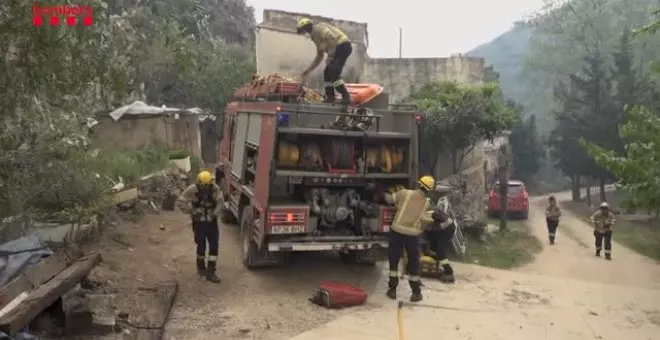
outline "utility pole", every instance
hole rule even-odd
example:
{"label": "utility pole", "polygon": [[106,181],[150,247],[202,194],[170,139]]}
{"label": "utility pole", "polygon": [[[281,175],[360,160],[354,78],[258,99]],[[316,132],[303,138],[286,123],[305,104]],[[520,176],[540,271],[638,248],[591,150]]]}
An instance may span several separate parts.
{"label": "utility pole", "polygon": [[402,57],[402,41],[403,43],[402,36],[402,28],[399,28],[399,59],[403,58]]}
{"label": "utility pole", "polygon": [[499,184],[500,206],[500,231],[507,231],[508,198],[508,185],[510,160],[508,146],[504,144],[500,146],[498,154],[498,178]]}

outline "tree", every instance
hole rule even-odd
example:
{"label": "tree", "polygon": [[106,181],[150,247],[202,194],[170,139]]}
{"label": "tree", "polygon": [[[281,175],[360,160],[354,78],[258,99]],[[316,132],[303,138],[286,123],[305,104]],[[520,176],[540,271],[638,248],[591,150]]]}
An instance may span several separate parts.
{"label": "tree", "polygon": [[[514,177],[518,178],[528,183],[532,183],[532,177],[539,171],[541,162],[545,156],[545,150],[538,134],[535,114],[525,119],[521,117],[517,123],[515,124],[509,137],[513,159],[513,169],[512,173]],[[522,108],[518,107],[515,109],[520,112],[519,117],[522,113]],[[510,104],[515,105],[515,103]]]}
{"label": "tree", "polygon": [[450,154],[453,173],[459,173],[465,156],[470,153],[479,142],[486,140],[492,140],[504,131],[510,129],[516,118],[512,110],[507,107],[497,86],[493,83],[476,86],[460,84],[456,82],[439,82],[427,84],[409,97],[409,101],[417,106],[427,114],[423,117],[422,145],[425,149],[422,154],[430,155],[426,165],[431,169],[435,168],[439,152],[445,150]]}
{"label": "tree", "polygon": [[[640,106],[632,106],[627,109],[627,121],[619,128],[619,135],[625,141],[624,152],[621,153],[586,140],[581,141],[582,146],[595,160],[599,164],[603,166],[613,173],[628,194],[626,203],[632,208],[642,208],[656,213],[660,213],[660,174],[660,119],[658,112],[654,112],[650,109]],[[636,34],[653,34],[660,28],[660,11],[655,11],[656,19],[651,23],[638,30]]]}

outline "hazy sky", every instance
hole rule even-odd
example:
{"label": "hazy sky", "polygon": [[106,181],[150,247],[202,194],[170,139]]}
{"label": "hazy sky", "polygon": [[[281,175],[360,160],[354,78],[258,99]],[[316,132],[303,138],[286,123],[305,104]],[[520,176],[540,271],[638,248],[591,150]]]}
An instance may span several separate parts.
{"label": "hazy sky", "polygon": [[381,1],[369,0],[247,0],[247,3],[255,8],[257,22],[261,22],[264,8],[307,13],[367,23],[369,34],[369,55],[375,57],[397,57],[399,41],[398,36],[398,27],[403,29],[403,57],[444,57],[456,53],[464,53],[479,45],[490,41],[512,27],[513,23],[541,8],[543,0],[452,0],[448,1],[428,0]]}

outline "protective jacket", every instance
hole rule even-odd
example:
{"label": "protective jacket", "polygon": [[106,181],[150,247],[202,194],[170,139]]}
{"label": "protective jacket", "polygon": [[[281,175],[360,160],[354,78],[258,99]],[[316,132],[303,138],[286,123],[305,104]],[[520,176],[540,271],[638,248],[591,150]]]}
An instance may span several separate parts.
{"label": "protective jacket", "polygon": [[591,217],[591,221],[595,224],[595,231],[599,233],[604,233],[611,229],[610,228],[615,222],[616,220],[613,213],[609,212],[606,214],[599,210],[594,213]]}
{"label": "protective jacket", "polygon": [[176,204],[179,210],[192,216],[194,221],[203,222],[210,222],[217,218],[220,210],[221,196],[221,189],[215,184],[208,187],[204,187],[197,184],[192,184],[178,197]]}
{"label": "protective jacket", "polygon": [[339,29],[325,22],[319,22],[314,25],[311,34],[311,39],[317,47],[318,51],[326,53],[329,59],[333,57],[336,47],[341,44],[350,41],[347,35]]}
{"label": "protective jacket", "polygon": [[553,205],[549,205],[546,209],[545,214],[547,218],[553,220],[557,220],[561,217],[562,213],[560,208],[556,205],[552,206]]}
{"label": "protective jacket", "polygon": [[401,189],[393,194],[386,194],[386,200],[396,206],[397,212],[390,228],[393,231],[406,235],[417,236],[423,232],[425,224],[432,222],[432,214],[430,201],[425,194],[418,190]]}

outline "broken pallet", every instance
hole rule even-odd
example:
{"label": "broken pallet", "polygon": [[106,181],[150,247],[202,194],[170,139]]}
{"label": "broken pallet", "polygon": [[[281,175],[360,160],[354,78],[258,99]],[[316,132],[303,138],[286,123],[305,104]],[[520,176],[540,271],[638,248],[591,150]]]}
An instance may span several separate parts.
{"label": "broken pallet", "polygon": [[34,319],[38,315],[47,308],[89,274],[96,265],[101,262],[102,258],[100,254],[93,254],[80,258],[74,262],[45,283],[29,293],[28,297],[19,304],[9,314],[0,317],[0,331],[10,335],[14,335],[18,333]]}

